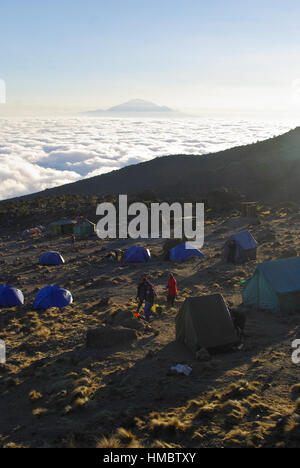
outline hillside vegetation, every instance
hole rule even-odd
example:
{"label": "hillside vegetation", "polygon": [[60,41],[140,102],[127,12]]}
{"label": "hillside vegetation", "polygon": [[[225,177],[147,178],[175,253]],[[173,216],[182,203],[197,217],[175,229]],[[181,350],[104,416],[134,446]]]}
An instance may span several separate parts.
{"label": "hillside vegetation", "polygon": [[[2,268],[0,282],[13,284],[25,293],[25,307],[0,308],[0,338],[5,340],[7,347],[7,364],[0,367],[0,447],[257,447],[298,447],[300,442],[299,378],[296,365],[291,362],[291,342],[299,336],[300,319],[297,314],[282,316],[256,310],[248,311],[245,344],[243,350],[214,355],[201,362],[183,346],[175,342],[175,317],[181,304],[189,296],[221,292],[229,306],[241,303],[242,281],[252,275],[258,262],[299,253],[300,211],[296,205],[286,204],[280,207],[259,206],[259,217],[255,221],[240,217],[237,209],[225,214],[214,212],[206,222],[206,239],[203,251],[205,258],[172,263],[163,260],[163,240],[142,240],[102,241],[95,236],[78,242],[75,252],[70,250],[67,236],[23,240],[19,238],[19,231],[13,223],[8,234],[5,226],[1,227],[0,252]],[[231,233],[248,228],[260,243],[258,259],[241,266],[224,264],[221,258],[222,246]],[[142,274],[146,274],[155,285],[163,312],[152,321],[149,328],[134,318],[136,286]],[[125,324],[137,332],[137,339],[126,345],[115,343],[104,349],[88,348],[86,342],[87,331],[105,324],[116,326]],[[64,309],[34,310],[32,306],[37,290],[48,284],[58,284],[73,292],[74,303]],[[104,255],[112,248],[126,248],[136,242],[151,248],[152,262],[145,265],[107,262]],[[57,212],[66,215],[79,208],[79,200],[52,197],[53,214],[49,206],[37,208],[36,215],[43,224]],[[179,294],[176,307],[167,310],[164,288],[170,269],[178,280]],[[61,252],[67,263],[58,267],[42,267],[38,263],[41,254],[49,249]],[[173,374],[169,368],[179,363],[190,365],[193,370],[189,377]],[[19,206],[22,222],[31,224],[33,215],[21,211]],[[88,207],[88,199],[81,199],[83,209]],[[47,209],[44,216],[39,210]]]}

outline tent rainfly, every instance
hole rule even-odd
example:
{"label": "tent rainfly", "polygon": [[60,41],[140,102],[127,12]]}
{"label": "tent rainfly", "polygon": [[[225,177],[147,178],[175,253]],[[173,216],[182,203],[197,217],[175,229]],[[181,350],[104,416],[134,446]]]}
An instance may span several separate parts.
{"label": "tent rainfly", "polygon": [[133,246],[128,249],[127,250],[125,256],[125,262],[130,263],[141,263],[150,262],[151,258],[150,250],[143,247],[135,246]]}
{"label": "tent rainfly", "polygon": [[191,257],[196,257],[203,258],[204,256],[199,250],[195,248],[187,242],[178,245],[173,248],[169,251],[169,259],[172,261],[182,261],[186,260]]}
{"label": "tent rainfly", "polygon": [[1,284],[0,287],[0,306],[3,307],[12,307],[22,305],[24,304],[24,296],[21,290],[18,289],[12,286],[5,284]]}
{"label": "tent rainfly", "polygon": [[43,265],[60,265],[65,263],[65,262],[64,258],[60,255],[60,253],[54,251],[50,251],[43,254],[40,259],[40,264]]}
{"label": "tent rainfly", "polygon": [[78,223],[74,225],[73,233],[78,237],[86,237],[94,233],[95,231],[95,224],[86,219],[83,219],[83,220],[76,222]]}
{"label": "tent rainfly", "polygon": [[221,294],[214,294],[203,296],[187,298],[181,307],[176,318],[176,340],[186,345],[192,352],[196,352],[202,348],[210,350],[229,346],[238,342],[238,338],[228,309]]}
{"label": "tent rainfly", "polygon": [[65,289],[55,285],[51,285],[43,288],[39,290],[37,294],[33,305],[34,309],[44,309],[46,310],[53,307],[58,308],[63,308],[69,305],[73,302],[73,298],[71,292]]}
{"label": "tent rainfly", "polygon": [[74,229],[74,225],[76,225],[76,221],[72,220],[64,219],[66,220],[62,220],[54,222],[50,224],[50,231],[53,235],[57,235],[72,234]]}
{"label": "tent rainfly", "polygon": [[246,231],[242,231],[231,236],[225,244],[223,249],[223,253],[225,261],[230,263],[239,264],[245,263],[249,260],[256,260],[258,244],[250,232]]}
{"label": "tent rainfly", "polygon": [[245,283],[243,290],[243,303],[248,306],[252,306],[261,309],[270,310],[274,312],[293,312],[300,309],[300,257],[294,257],[292,258],[283,259],[272,261],[268,261],[258,265],[253,276]]}

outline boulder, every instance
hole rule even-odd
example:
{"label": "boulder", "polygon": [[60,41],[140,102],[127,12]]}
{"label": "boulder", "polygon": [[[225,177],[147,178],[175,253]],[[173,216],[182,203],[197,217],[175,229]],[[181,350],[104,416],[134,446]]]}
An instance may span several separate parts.
{"label": "boulder", "polygon": [[128,321],[128,319],[131,319],[132,315],[131,311],[124,309],[118,309],[114,314],[113,312],[112,320],[113,324],[117,326],[122,325]]}
{"label": "boulder", "polygon": [[266,228],[266,229],[259,230],[256,234],[256,240],[260,243],[275,241],[276,241],[276,236],[274,232],[270,229]]}
{"label": "boulder", "polygon": [[120,326],[116,327],[106,325],[98,328],[87,330],[86,344],[88,348],[92,348],[103,349],[111,346],[118,345],[122,345],[133,341],[137,339],[137,334],[136,330],[131,329]]}
{"label": "boulder", "polygon": [[127,320],[122,323],[122,325],[123,327],[133,329],[139,331],[144,331],[146,327],[145,323],[142,319],[136,318],[128,318]]}

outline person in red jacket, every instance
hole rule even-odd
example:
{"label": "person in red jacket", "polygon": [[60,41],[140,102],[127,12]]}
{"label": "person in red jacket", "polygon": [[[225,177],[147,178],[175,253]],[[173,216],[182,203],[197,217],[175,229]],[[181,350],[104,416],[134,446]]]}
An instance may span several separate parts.
{"label": "person in red jacket", "polygon": [[173,307],[175,302],[176,296],[178,292],[177,286],[177,282],[173,274],[171,273],[170,273],[168,281],[167,290],[168,288],[168,296],[167,301],[170,306]]}

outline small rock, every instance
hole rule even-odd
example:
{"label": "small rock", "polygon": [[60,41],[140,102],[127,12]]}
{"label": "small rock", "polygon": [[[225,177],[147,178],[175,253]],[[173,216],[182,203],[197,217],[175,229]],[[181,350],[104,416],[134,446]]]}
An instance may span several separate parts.
{"label": "small rock", "polygon": [[196,352],[196,359],[201,362],[209,361],[211,358],[210,354],[208,352],[205,348],[201,348],[200,350]]}

